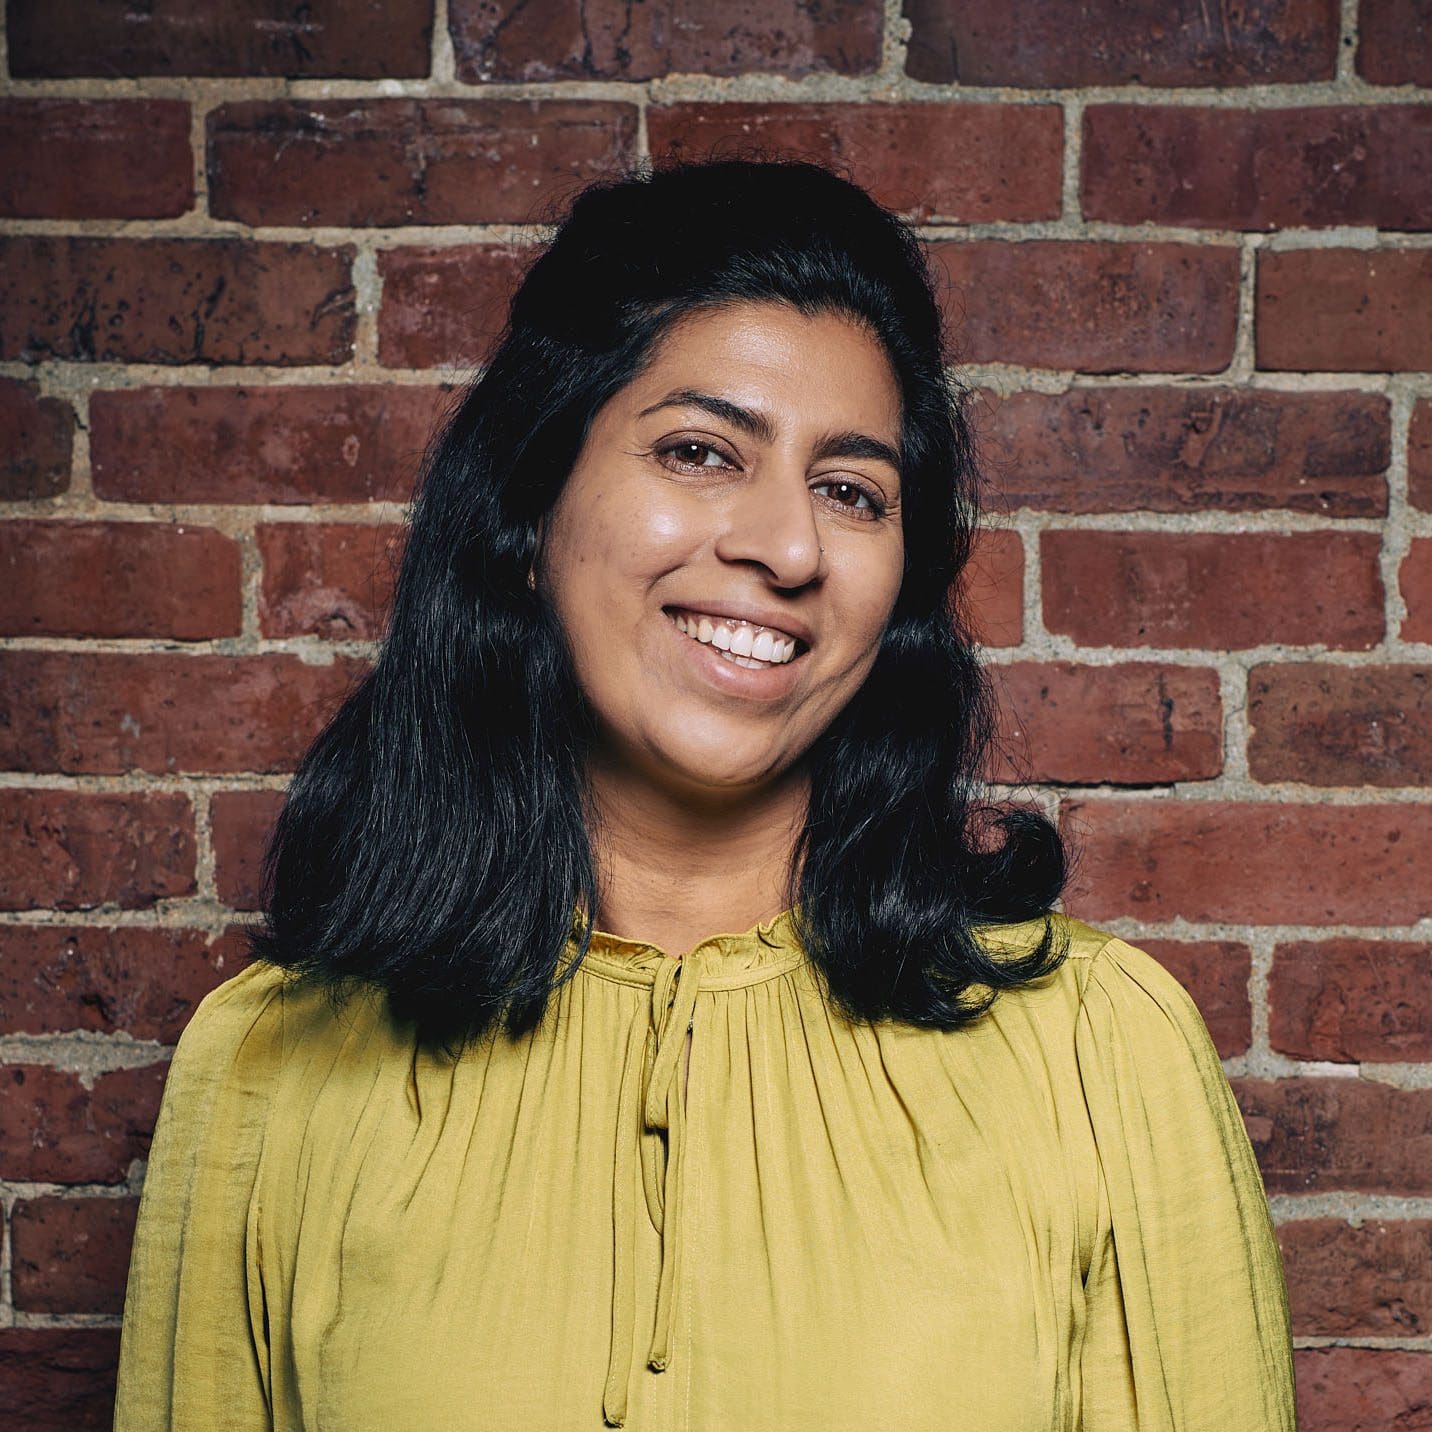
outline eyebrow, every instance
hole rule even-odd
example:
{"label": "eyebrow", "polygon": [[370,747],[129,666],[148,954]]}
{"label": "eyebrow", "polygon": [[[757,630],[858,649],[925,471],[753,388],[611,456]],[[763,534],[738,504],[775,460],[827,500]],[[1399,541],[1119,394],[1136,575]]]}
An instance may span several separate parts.
{"label": "eyebrow", "polygon": [[[746,434],[766,443],[775,441],[774,427],[765,415],[718,396],[687,388],[675,389],[661,400],[641,410],[636,416],[643,417],[665,408],[690,406],[700,408],[726,421]],[[852,430],[827,433],[818,440],[813,456],[815,460],[830,458],[864,458],[888,463],[898,475],[903,471],[899,451],[883,440]]]}

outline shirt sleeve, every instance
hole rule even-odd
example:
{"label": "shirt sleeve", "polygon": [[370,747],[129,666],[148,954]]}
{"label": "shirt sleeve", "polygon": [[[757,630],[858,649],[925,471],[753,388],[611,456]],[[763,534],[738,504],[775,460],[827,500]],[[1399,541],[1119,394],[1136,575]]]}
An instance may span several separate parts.
{"label": "shirt sleeve", "polygon": [[270,1428],[268,1354],[258,1256],[250,1213],[273,1081],[282,1059],[282,970],[255,962],[204,997],[180,1037],[167,1076],[141,1196],[125,1299],[113,1432],[152,1432],[223,1427],[231,1432]]}
{"label": "shirt sleeve", "polygon": [[1293,1432],[1296,1427],[1290,1317],[1284,1274],[1263,1184],[1242,1117],[1205,1024],[1190,995],[1153,957],[1115,937],[1093,957],[1078,1016],[1076,1051],[1107,1199],[1086,1287],[1086,1327],[1080,1365],[1084,1396],[1083,1432],[1197,1432],[1226,1428],[1249,1432]]}

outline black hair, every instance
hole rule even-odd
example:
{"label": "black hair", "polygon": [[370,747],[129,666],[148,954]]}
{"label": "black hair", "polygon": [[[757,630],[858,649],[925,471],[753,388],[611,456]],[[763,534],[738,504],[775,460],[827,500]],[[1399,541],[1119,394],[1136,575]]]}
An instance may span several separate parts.
{"label": "black hair", "polygon": [[[377,657],[302,757],[271,835],[263,866],[263,922],[249,928],[250,955],[320,982],[337,998],[357,984],[382,988],[394,1018],[415,1021],[420,1039],[456,1051],[503,1028],[515,1037],[536,1027],[553,992],[585,956],[599,896],[585,758],[596,730],[554,610],[527,582],[540,520],[556,501],[599,408],[640,373],[673,323],[690,314],[753,301],[785,304],[805,315],[836,313],[864,325],[884,346],[902,397],[903,580],[872,669],[859,691],[805,755],[810,801],[785,882],[798,936],[831,999],[848,1017],[957,1029],[985,1012],[999,991],[1048,975],[1068,953],[1051,912],[1068,878],[1060,831],[1035,805],[989,802],[985,766],[997,740],[994,692],[979,659],[962,581],[980,516],[980,473],[964,385],[950,374],[951,346],[919,235],[850,178],[805,159],[710,157],[638,162],[581,187],[521,278],[489,361],[461,392],[423,455],[387,626]],[[976,926],[1028,922],[1046,916],[1023,954],[997,956],[977,939]],[[559,957],[574,932],[580,938],[571,968]]]}

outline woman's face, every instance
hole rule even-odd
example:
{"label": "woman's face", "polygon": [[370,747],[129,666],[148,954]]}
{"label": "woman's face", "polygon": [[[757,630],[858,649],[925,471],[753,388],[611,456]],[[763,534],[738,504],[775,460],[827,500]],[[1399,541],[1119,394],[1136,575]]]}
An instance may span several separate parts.
{"label": "woman's face", "polygon": [[850,700],[870,670],[899,589],[903,557],[898,458],[901,412],[897,382],[879,342],[848,318],[825,314],[811,318],[774,303],[690,315],[666,334],[647,370],[600,409],[572,472],[541,531],[538,580],[558,612],[572,648],[579,681],[598,718],[601,759],[686,793],[761,786],[793,766]]}

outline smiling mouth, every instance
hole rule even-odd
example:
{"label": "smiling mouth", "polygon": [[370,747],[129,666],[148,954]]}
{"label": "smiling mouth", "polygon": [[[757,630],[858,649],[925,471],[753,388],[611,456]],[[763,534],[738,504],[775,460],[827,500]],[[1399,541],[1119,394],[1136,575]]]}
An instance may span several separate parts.
{"label": "smiling mouth", "polygon": [[677,608],[664,608],[666,613],[680,631],[698,643],[712,647],[720,656],[734,664],[758,669],[786,665],[809,649],[801,640],[788,634],[740,620]]}

